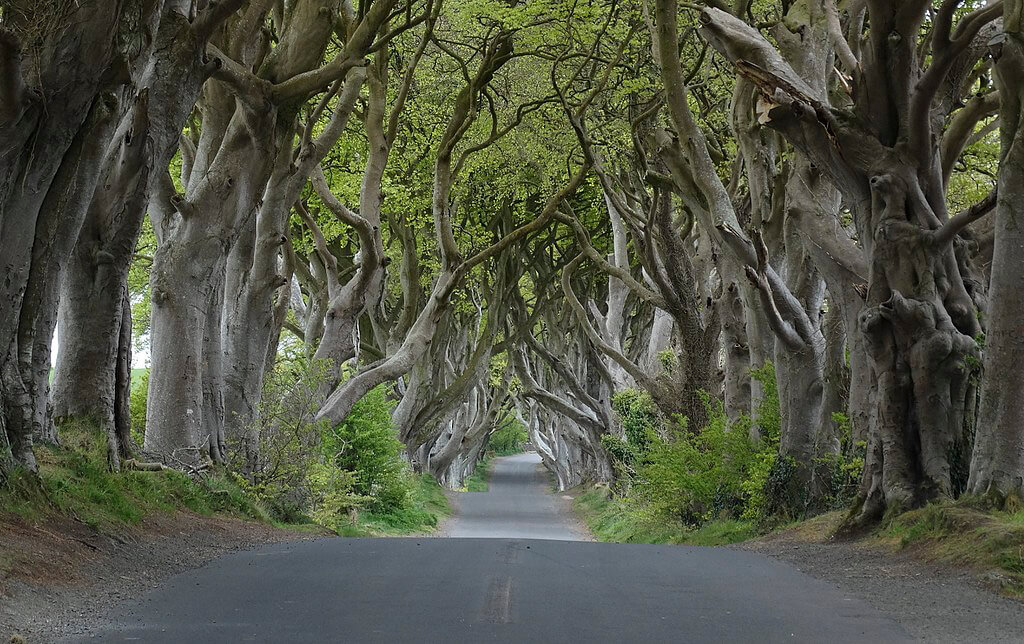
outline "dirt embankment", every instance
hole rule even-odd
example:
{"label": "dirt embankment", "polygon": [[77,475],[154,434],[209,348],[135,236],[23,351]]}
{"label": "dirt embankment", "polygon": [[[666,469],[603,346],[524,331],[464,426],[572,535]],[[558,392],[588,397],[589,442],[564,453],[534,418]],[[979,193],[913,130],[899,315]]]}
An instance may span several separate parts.
{"label": "dirt embankment", "polygon": [[810,576],[825,580],[894,618],[915,638],[925,642],[1024,642],[1024,602],[999,594],[999,579],[984,570],[928,560],[927,554],[913,548],[897,549],[879,542],[834,541],[825,536],[831,533],[827,526],[811,526],[776,533],[730,547],[757,552],[788,562]]}
{"label": "dirt embankment", "polygon": [[316,538],[325,534],[274,528],[267,524],[221,516],[205,516],[187,512],[155,514],[144,519],[139,525],[112,533],[100,532],[74,519],[58,518],[32,523],[16,518],[0,518],[0,643],[17,634],[29,642],[47,642],[81,633],[111,607],[121,601],[140,595],[174,574],[199,566],[225,553],[277,542]]}

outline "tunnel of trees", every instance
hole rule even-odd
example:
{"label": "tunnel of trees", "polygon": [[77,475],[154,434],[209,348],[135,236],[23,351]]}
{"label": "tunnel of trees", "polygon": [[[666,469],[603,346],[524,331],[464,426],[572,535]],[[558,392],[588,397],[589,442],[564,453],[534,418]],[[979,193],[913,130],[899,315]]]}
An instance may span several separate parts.
{"label": "tunnel of trees", "polygon": [[[0,13],[0,478],[36,469],[36,445],[59,442],[68,423],[89,422],[103,432],[109,468],[229,469],[254,486],[338,439],[335,429],[370,409],[386,414],[407,464],[455,489],[471,474],[496,430],[521,425],[563,489],[588,481],[641,490],[685,522],[744,504],[749,512],[795,517],[848,506],[851,529],[936,499],[976,494],[1000,503],[1024,491],[1024,0],[102,0],[3,0]],[[148,370],[133,383],[133,353],[143,352]]]}

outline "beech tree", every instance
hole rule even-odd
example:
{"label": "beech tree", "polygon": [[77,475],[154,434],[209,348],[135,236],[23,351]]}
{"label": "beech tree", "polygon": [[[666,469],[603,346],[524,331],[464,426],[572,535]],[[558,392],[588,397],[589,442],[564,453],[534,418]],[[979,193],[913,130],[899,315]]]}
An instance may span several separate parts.
{"label": "beech tree", "polygon": [[[734,495],[765,496],[777,515],[796,519],[849,501],[836,490],[837,472],[862,486],[844,527],[856,530],[892,513],[967,493],[1001,504],[1024,493],[1020,312],[1020,79],[1023,67],[1019,0],[678,2],[674,0],[506,3],[429,0],[126,0],[99,4],[8,2],[0,13],[0,293],[10,305],[0,310],[0,475],[35,469],[34,442],[58,442],[71,421],[103,431],[110,468],[139,467],[139,457],[191,473],[226,466],[254,483],[272,456],[260,452],[284,421],[260,416],[265,388],[284,409],[301,408],[309,450],[371,399],[403,446],[408,467],[460,488],[501,426],[520,422],[561,489],[594,480],[626,494],[659,454],[676,454],[683,479],[719,457],[712,439],[758,454],[767,480]],[[133,341],[148,339],[150,368],[144,443],[136,446],[128,413]],[[704,499],[680,510],[681,521],[709,514]],[[149,292],[129,286],[129,272],[147,269]],[[132,318],[132,306],[152,301],[151,324]],[[148,216],[156,252],[137,247]],[[641,401],[639,427],[624,402]]]}
{"label": "beech tree", "polygon": [[1022,36],[1024,9],[1019,1],[1011,0],[1005,3],[1002,34],[994,40],[992,55],[999,85],[1001,153],[997,202],[994,215],[994,245],[991,275],[987,300],[984,371],[975,448],[973,453],[969,489],[976,494],[991,494],[1002,502],[1010,495],[1024,496],[1024,413],[1020,393],[1023,387],[1020,359],[1024,353],[1024,339],[1020,331],[1021,276],[1024,270],[1022,253],[1021,203],[1022,139],[1024,132],[1021,128],[1023,86],[1020,75],[1024,69],[1024,42]]}
{"label": "beech tree", "polygon": [[[152,2],[109,2],[98,8],[64,3],[17,3],[4,7],[0,37],[3,81],[0,176],[0,254],[2,258],[4,311],[0,316],[0,335],[3,347],[0,362],[0,435],[0,478],[16,464],[34,471],[33,437],[55,440],[47,413],[51,337],[55,322],[61,275],[87,213],[90,196],[100,177],[109,140],[117,136],[122,146],[109,154],[131,165],[144,140],[132,138],[133,117],[117,127],[122,115],[134,110],[140,121],[148,109],[148,98],[135,96],[130,84],[139,74],[158,30],[159,5]],[[196,20],[212,21],[212,13]]]}

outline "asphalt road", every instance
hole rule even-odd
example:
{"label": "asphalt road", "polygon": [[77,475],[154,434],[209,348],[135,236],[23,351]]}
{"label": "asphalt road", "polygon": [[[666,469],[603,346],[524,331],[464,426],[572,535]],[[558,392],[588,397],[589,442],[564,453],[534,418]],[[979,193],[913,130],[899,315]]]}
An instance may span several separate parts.
{"label": "asphalt road", "polygon": [[580,540],[584,537],[573,525],[567,516],[566,507],[562,500],[548,493],[549,478],[538,454],[531,452],[513,456],[494,459],[488,492],[470,492],[458,494],[457,502],[457,514],[448,530],[449,536],[455,537],[569,540]]}
{"label": "asphalt road", "polygon": [[138,601],[115,608],[105,629],[82,641],[205,642],[731,642],[901,642],[910,640],[896,623],[825,582],[812,579],[787,564],[752,553],[726,549],[571,542],[573,531],[545,490],[534,463],[523,457],[498,462],[489,492],[461,499],[461,516],[451,532],[479,537],[515,534],[517,538],[333,539],[276,545],[224,557],[207,566],[178,576]]}

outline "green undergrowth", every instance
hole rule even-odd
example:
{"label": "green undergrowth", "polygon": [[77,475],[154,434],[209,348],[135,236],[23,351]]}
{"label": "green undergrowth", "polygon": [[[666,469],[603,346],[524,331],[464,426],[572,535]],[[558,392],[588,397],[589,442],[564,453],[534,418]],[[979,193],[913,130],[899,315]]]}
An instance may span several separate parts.
{"label": "green undergrowth", "polygon": [[348,518],[340,521],[335,526],[337,531],[341,536],[352,537],[399,536],[432,532],[436,530],[440,520],[451,515],[451,507],[441,485],[431,475],[423,474],[412,478],[409,493],[408,502],[402,506],[385,512],[361,511],[352,513]]}
{"label": "green undergrowth", "polygon": [[907,550],[924,559],[935,562],[974,569],[986,573],[986,581],[995,583],[1007,594],[1024,599],[1024,510],[1019,503],[1010,505],[1008,510],[992,510],[974,498],[963,498],[955,502],[938,502],[917,510],[907,512],[889,520],[873,537],[884,544]]}
{"label": "green undergrowth", "polygon": [[574,506],[577,512],[584,520],[598,541],[623,543],[680,544],[710,546],[731,544],[749,539],[756,534],[752,522],[727,519],[711,520],[696,528],[688,528],[679,523],[669,522],[648,510],[644,505],[625,499],[613,498],[605,487],[589,488],[575,499]]}
{"label": "green undergrowth", "polygon": [[465,492],[489,492],[489,481],[493,464],[490,454],[483,458],[477,465],[472,475],[465,480]]}
{"label": "green undergrowth", "polygon": [[507,456],[522,453],[529,440],[528,430],[519,420],[513,417],[508,417],[500,428],[490,435],[488,445],[488,451],[497,456]]}
{"label": "green undergrowth", "polygon": [[110,472],[107,466],[103,437],[90,426],[83,424],[67,424],[60,428],[62,446],[37,446],[36,453],[40,468],[38,477],[24,472],[16,472],[6,487],[0,488],[0,516],[11,515],[33,522],[64,516],[76,519],[98,530],[111,530],[136,524],[153,513],[186,510],[205,515],[227,514],[269,522],[268,514],[237,486],[227,474],[215,470],[198,480],[176,471],[143,472],[137,471]]}

